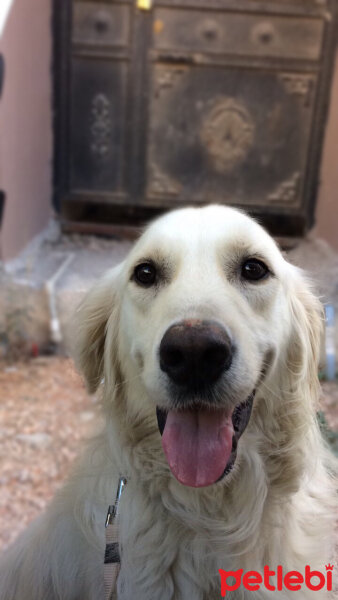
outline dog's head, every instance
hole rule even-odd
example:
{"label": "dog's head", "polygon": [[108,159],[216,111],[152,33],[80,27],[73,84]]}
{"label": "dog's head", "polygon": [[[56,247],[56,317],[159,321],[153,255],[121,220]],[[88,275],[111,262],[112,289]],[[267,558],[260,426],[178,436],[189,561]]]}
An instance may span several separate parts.
{"label": "dog's head", "polygon": [[[145,231],[124,262],[107,274],[85,298],[78,312],[79,343],[78,362],[85,375],[89,389],[93,392],[103,380],[112,397],[118,369],[120,375],[118,385],[125,387],[126,411],[134,418],[157,421],[164,452],[173,475],[186,486],[201,487],[215,483],[232,470],[249,424],[255,418],[252,409],[263,388],[273,381],[292,389],[315,386],[318,340],[320,329],[320,309],[317,301],[308,290],[300,271],[286,262],[273,240],[258,224],[243,213],[227,207],[210,206],[203,208],[188,208],[172,212],[157,220]],[[283,402],[277,396],[273,403]]]}

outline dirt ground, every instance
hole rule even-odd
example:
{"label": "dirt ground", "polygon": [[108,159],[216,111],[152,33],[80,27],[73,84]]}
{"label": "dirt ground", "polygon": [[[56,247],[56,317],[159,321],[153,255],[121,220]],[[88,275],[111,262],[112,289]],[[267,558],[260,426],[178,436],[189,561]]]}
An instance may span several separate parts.
{"label": "dirt ground", "polygon": [[[0,551],[5,549],[15,538],[46,506],[69,472],[74,459],[81,449],[81,444],[99,424],[99,409],[97,400],[87,394],[83,384],[70,359],[59,357],[43,357],[24,362],[0,365],[0,530]],[[322,403],[326,421],[331,430],[338,430],[338,384],[324,383]]]}
{"label": "dirt ground", "polygon": [[58,357],[43,358],[3,366],[0,370],[0,519],[0,550],[9,545],[21,530],[43,510],[69,472],[71,466],[81,447],[81,443],[92,430],[97,419],[97,403],[95,397],[89,397],[81,380],[69,359]]}

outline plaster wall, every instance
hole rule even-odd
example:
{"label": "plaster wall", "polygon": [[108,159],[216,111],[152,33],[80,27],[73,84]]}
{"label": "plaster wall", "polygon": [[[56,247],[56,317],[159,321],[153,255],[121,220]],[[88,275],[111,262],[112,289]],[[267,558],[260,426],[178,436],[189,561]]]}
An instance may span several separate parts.
{"label": "plaster wall", "polygon": [[0,235],[0,259],[7,260],[16,256],[22,248],[47,225],[51,211],[52,173],[52,119],[51,96],[52,90],[51,67],[51,50],[52,46],[51,25],[51,0],[12,0],[0,39],[0,50],[5,60],[5,78],[3,92],[0,101],[0,188],[6,192],[5,210]]}

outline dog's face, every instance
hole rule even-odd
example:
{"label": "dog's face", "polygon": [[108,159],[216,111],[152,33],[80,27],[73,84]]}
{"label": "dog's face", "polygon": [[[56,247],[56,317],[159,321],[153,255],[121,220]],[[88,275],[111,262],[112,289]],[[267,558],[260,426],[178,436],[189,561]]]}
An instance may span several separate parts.
{"label": "dog's face", "polygon": [[130,411],[145,418],[156,413],[164,451],[172,473],[183,484],[195,487],[211,485],[230,472],[236,460],[237,445],[249,422],[255,394],[278,360],[285,360],[285,350],[292,336],[292,321],[290,315],[290,282],[295,279],[296,270],[284,260],[273,240],[258,224],[241,212],[221,206],[211,206],[201,209],[184,209],[170,213],[153,224],[140,239],[123,264],[116,269],[111,282],[107,277],[105,285],[115,292],[114,303],[119,306],[118,327],[116,317],[108,317],[106,328],[106,369],[112,352],[117,352],[121,371],[129,389],[127,396]]}

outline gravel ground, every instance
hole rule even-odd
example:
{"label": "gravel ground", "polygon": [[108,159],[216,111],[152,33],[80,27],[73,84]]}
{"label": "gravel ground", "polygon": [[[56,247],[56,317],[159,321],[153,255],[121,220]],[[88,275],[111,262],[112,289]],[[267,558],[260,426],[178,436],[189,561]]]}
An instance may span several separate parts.
{"label": "gravel ground", "polygon": [[[95,398],[88,395],[80,378],[75,371],[72,360],[61,357],[43,357],[24,362],[0,366],[0,388],[1,392],[0,415],[0,551],[6,548],[15,538],[22,529],[44,509],[69,472],[72,463],[79,451],[82,442],[97,426],[99,419],[97,403]],[[323,386],[323,410],[327,424],[331,430],[338,431],[338,385],[325,382]]]}
{"label": "gravel ground", "polygon": [[3,365],[0,371],[0,388],[1,392],[0,417],[0,550],[10,544],[21,530],[44,509],[69,472],[71,464],[78,453],[83,439],[90,434],[96,420],[97,408],[95,398],[89,397],[80,378],[69,359],[57,357],[37,359],[8,366]]}

